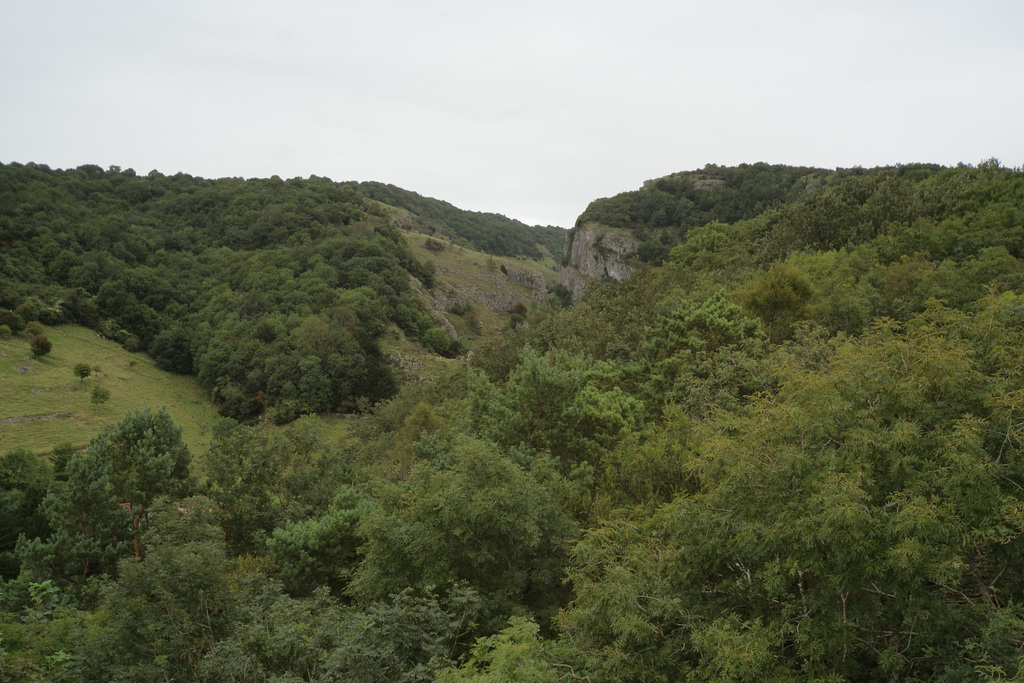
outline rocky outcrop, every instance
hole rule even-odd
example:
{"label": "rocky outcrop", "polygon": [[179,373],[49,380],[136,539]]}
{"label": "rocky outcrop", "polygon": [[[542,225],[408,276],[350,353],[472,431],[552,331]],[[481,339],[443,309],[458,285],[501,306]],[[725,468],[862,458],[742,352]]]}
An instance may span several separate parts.
{"label": "rocky outcrop", "polygon": [[427,306],[432,318],[445,332],[451,339],[458,339],[458,335],[454,327],[445,315],[445,308],[422,284],[417,278],[413,277],[411,281],[413,291]]}
{"label": "rocky outcrop", "polygon": [[611,278],[622,282],[631,275],[635,268],[629,262],[638,245],[638,241],[630,231],[612,228],[596,224],[589,224],[572,230],[566,241],[566,256],[563,260],[566,264],[560,269],[559,276],[560,283],[570,291],[574,300],[580,297],[588,281],[595,278],[600,279]]}
{"label": "rocky outcrop", "polygon": [[548,294],[543,275],[527,267],[512,265],[505,265],[488,272],[467,269],[461,270],[438,265],[437,272],[442,275],[448,276],[459,281],[458,287],[436,287],[433,294],[434,305],[435,309],[448,310],[457,304],[464,305],[480,305],[492,311],[509,311],[516,302],[533,300],[542,305],[547,305]]}

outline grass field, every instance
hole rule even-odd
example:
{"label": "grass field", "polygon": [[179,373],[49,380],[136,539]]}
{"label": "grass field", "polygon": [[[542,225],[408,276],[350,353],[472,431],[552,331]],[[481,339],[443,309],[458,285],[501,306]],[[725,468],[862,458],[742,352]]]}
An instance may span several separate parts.
{"label": "grass field", "polygon": [[[147,407],[155,410],[164,405],[183,430],[185,439],[194,457],[204,453],[211,441],[213,425],[217,418],[216,410],[194,378],[164,372],[145,354],[128,352],[116,343],[101,338],[93,331],[75,325],[46,328],[44,333],[53,344],[51,353],[37,360],[33,359],[26,339],[0,340],[0,453],[23,447],[43,455],[65,441],[81,447],[104,428],[117,423],[127,411]],[[94,405],[90,397],[96,385],[109,389],[110,397],[106,403]],[[99,369],[83,381],[74,375],[73,369],[80,362]]]}

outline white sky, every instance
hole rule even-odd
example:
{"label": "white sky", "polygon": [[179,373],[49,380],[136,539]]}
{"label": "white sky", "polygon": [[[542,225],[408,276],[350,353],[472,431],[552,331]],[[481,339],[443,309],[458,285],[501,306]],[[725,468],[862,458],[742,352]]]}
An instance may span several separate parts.
{"label": "white sky", "polygon": [[462,208],[500,213],[534,224],[570,226],[591,200],[638,187],[644,180],[713,163],[728,165],[758,161],[827,167],[923,162],[972,164],[994,156],[1010,167],[1024,164],[1024,6],[1022,0],[891,0],[579,1],[363,0],[220,1],[0,0],[0,162],[41,162],[57,169],[92,164],[212,177],[327,176],[337,180],[378,180],[448,201]]}

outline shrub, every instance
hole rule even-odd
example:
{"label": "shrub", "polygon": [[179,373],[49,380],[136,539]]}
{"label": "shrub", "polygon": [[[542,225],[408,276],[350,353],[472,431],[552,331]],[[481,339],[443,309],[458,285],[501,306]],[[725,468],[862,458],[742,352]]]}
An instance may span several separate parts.
{"label": "shrub", "polygon": [[52,343],[45,336],[37,334],[29,339],[29,343],[34,357],[38,359],[42,356],[48,354],[52,349]]}
{"label": "shrub", "polygon": [[23,319],[12,311],[5,309],[0,309],[0,325],[8,327],[13,333],[20,332],[24,326]]}
{"label": "shrub", "polygon": [[425,331],[421,338],[422,345],[429,350],[441,356],[450,357],[452,346],[452,341],[445,331],[438,327],[434,327]]}
{"label": "shrub", "polygon": [[110,391],[104,387],[96,386],[92,391],[91,396],[91,400],[94,405],[100,405],[106,402],[110,397]]}
{"label": "shrub", "polygon": [[91,366],[87,363],[77,363],[73,369],[73,373],[83,381],[92,374],[92,370]]}

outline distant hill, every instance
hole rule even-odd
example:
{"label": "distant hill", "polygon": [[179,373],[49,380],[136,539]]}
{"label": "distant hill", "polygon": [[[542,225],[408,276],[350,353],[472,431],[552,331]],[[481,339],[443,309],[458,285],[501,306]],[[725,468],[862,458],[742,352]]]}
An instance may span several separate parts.
{"label": "distant hill", "polygon": [[[243,420],[269,414],[283,423],[305,413],[355,409],[390,396],[398,388],[391,365],[379,347],[382,334],[393,324],[410,340],[439,355],[452,357],[464,351],[423,291],[434,288],[436,269],[429,250],[413,251],[405,236],[418,232],[498,256],[541,259],[559,255],[565,230],[529,226],[501,216],[462,211],[447,203],[379,183],[335,182],[327,178],[205,179],[182,173],[169,176],[154,171],[142,177],[130,169],[89,165],[58,171],[41,164],[0,164],[0,323],[16,334],[34,319],[46,325],[81,324],[133,351],[146,350],[163,370],[196,375],[225,415]],[[427,246],[440,248],[440,239]]]}
{"label": "distant hill", "polygon": [[443,201],[422,196],[416,193],[392,185],[375,182],[363,182],[355,186],[359,192],[372,199],[407,210],[414,216],[420,232],[437,232],[464,246],[470,246],[479,251],[499,256],[523,256],[535,258],[550,254],[556,258],[561,254],[567,230],[551,226],[531,226],[499,214],[465,211]]}
{"label": "distant hill", "polygon": [[579,217],[576,224],[599,223],[611,227],[639,229],[644,228],[691,227],[703,225],[714,220],[728,223],[751,218],[774,206],[794,201],[821,182],[824,177],[835,172],[824,169],[755,163],[729,167],[710,164],[699,170],[678,172],[645,183],[640,189],[621,193],[612,197],[594,200]]}
{"label": "distant hill", "polygon": [[856,168],[831,170],[818,168],[756,163],[729,167],[710,164],[701,169],[679,172],[645,182],[641,188],[593,201],[579,217],[568,239],[571,246],[579,229],[590,225],[630,230],[638,245],[634,254],[641,262],[662,263],[673,246],[681,242],[689,230],[715,222],[731,224],[765,215],[772,210],[804,203],[813,196],[821,196],[824,191],[842,187],[840,194],[860,194],[851,201],[862,201],[882,179],[895,178],[900,187],[938,173],[942,167],[926,164],[912,164],[870,169]]}

